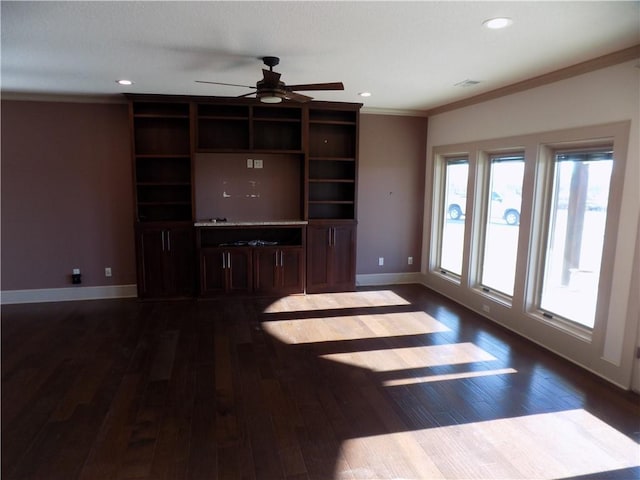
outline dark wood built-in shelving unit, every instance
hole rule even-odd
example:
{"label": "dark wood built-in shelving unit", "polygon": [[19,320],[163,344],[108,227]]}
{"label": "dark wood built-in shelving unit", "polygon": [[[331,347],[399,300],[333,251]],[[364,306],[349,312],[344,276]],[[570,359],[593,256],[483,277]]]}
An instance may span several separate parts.
{"label": "dark wood built-in shelving unit", "polygon": [[190,106],[188,102],[178,103],[156,102],[136,102],[131,104],[131,110],[136,190],[136,217],[139,222],[170,221],[190,221],[192,217],[190,114]]}
{"label": "dark wood built-in shelving unit", "polygon": [[309,108],[308,183],[308,219],[355,219],[356,189],[357,130],[358,110],[323,109]]}
{"label": "dark wood built-in shelving unit", "polygon": [[[292,293],[346,290],[355,289],[355,249],[356,237],[359,104],[330,102],[263,104],[253,99],[154,95],[128,95],[130,109],[134,178],[139,297],[149,298],[237,292],[272,293]],[[201,153],[244,154],[298,154],[301,163],[300,188],[301,218],[292,220],[309,221],[298,244],[285,243],[259,249],[208,245],[204,240],[209,233],[195,227],[194,156]],[[178,263],[188,261],[194,268],[186,272]],[[167,238],[182,238],[181,242],[174,241],[168,251]],[[218,272],[213,265],[223,265],[227,271]],[[182,252],[175,251],[179,242]]]}

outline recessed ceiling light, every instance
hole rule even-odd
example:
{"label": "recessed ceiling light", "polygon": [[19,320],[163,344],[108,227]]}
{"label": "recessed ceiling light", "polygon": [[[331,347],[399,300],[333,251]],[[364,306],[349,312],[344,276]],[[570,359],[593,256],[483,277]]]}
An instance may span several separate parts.
{"label": "recessed ceiling light", "polygon": [[488,19],[483,22],[483,26],[490,29],[499,29],[504,28],[510,26],[513,22],[512,18],[504,17],[498,17],[496,18]]}
{"label": "recessed ceiling light", "polygon": [[126,86],[132,85],[134,82],[130,80],[125,79],[121,79],[116,81],[119,85]]}
{"label": "recessed ceiling light", "polygon": [[371,92],[361,92],[357,94],[360,96],[363,97],[370,97],[372,95]]}

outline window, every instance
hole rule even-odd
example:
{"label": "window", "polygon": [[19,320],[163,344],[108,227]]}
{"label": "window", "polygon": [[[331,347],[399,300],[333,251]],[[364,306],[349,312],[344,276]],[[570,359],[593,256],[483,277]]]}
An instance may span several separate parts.
{"label": "window", "polygon": [[613,163],[612,147],[600,149],[581,151],[554,151],[553,186],[542,285],[539,304],[546,317],[558,316],[589,328],[594,328],[596,306],[604,241],[610,183]]}
{"label": "window", "polygon": [[462,274],[462,266],[465,226],[464,218],[466,206],[466,195],[468,176],[468,158],[450,158],[445,160],[444,185],[444,210],[441,214],[443,219],[440,254],[440,269],[458,275]]}
{"label": "window", "polygon": [[512,296],[514,287],[521,206],[522,185],[524,172],[524,154],[516,154],[512,155],[490,155],[489,187],[485,197],[486,216],[484,226],[484,245],[481,269],[481,284],[484,291],[495,291],[508,296]]}
{"label": "window", "polygon": [[[630,139],[631,120],[612,123],[453,144],[433,146],[430,158],[432,163],[426,178],[433,187],[431,194],[424,199],[430,221],[428,268],[424,275],[425,284],[455,301],[544,346],[617,382],[630,377],[635,345],[627,334],[633,328],[633,288],[637,239],[637,162],[626,163],[628,156],[636,152]],[[517,215],[505,216],[506,203],[521,204]]]}

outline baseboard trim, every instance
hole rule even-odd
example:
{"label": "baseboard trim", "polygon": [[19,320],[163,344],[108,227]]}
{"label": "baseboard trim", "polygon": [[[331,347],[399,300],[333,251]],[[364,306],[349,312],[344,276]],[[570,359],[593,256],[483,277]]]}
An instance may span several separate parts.
{"label": "baseboard trim", "polygon": [[[70,301],[104,299],[127,298],[137,297],[137,288],[135,284],[127,285],[83,287],[75,287],[44,289],[8,290],[0,291],[0,305],[28,303],[36,303]],[[370,286],[415,283],[424,284],[423,274],[419,272],[409,272],[407,273],[360,274],[356,277],[356,286]]]}
{"label": "baseboard trim", "polygon": [[415,283],[424,284],[424,275],[420,272],[407,272],[403,273],[392,273],[370,274],[360,274],[356,275],[356,286],[374,286],[383,285],[404,284]]}
{"label": "baseboard trim", "polygon": [[90,287],[77,287],[45,289],[13,290],[0,291],[0,305],[14,304],[54,302],[103,299],[128,298],[137,297],[137,287],[134,283],[130,285],[98,286]]}

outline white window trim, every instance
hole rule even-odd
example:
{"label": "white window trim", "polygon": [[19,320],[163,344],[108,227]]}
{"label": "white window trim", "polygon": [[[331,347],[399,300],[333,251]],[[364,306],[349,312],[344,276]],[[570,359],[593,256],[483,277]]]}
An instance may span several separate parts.
{"label": "white window trim", "polygon": [[[547,348],[620,385],[626,385],[630,379],[635,349],[634,335],[636,323],[631,321],[627,308],[631,293],[624,279],[634,270],[623,252],[629,250],[630,239],[619,235],[629,230],[621,217],[623,210],[627,213],[638,206],[628,204],[637,190],[637,182],[625,177],[631,120],[610,123],[509,137],[433,147],[430,153],[431,168],[427,168],[427,182],[433,176],[433,190],[425,199],[425,207],[430,214],[425,215],[425,244],[424,279],[427,286]],[[594,328],[590,336],[580,329],[554,318],[549,321],[536,306],[537,279],[542,269],[540,262],[541,225],[545,226],[545,205],[532,205],[532,199],[540,196],[548,198],[549,181],[544,179],[550,174],[543,158],[553,149],[570,145],[587,146],[608,143],[612,140],[615,161],[612,173],[598,301]],[[493,152],[522,145],[525,153],[525,164],[520,231],[513,300],[511,305],[498,295],[488,294],[472,282],[474,250],[478,248],[473,218],[468,221],[465,235],[462,275],[458,282],[452,282],[449,275],[442,275],[433,263],[434,243],[437,239],[442,220],[438,205],[434,201],[438,194],[437,165],[441,158],[468,152],[469,164],[469,186],[468,197],[475,194],[478,173],[476,163],[484,152]],[[476,212],[468,211],[472,217]]]}

